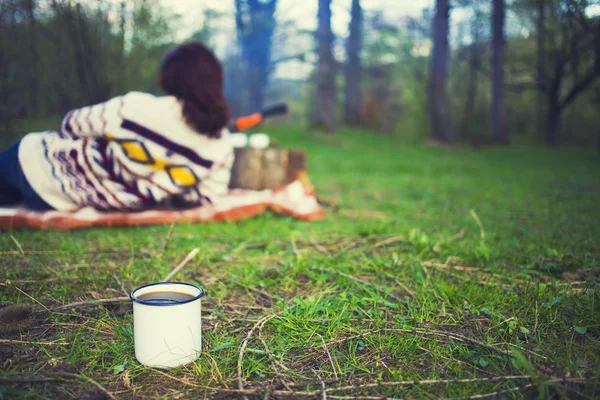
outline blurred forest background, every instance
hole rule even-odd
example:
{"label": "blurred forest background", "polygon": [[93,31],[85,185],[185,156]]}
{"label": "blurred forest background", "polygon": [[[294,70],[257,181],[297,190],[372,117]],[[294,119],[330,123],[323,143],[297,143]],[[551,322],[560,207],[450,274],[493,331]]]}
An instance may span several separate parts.
{"label": "blurred forest background", "polygon": [[[226,7],[216,6],[214,1],[185,1],[189,10],[194,10],[193,29],[184,29],[191,17],[170,7],[175,0],[0,0],[0,135],[9,136],[35,121],[41,123],[58,119],[69,109],[99,102],[131,90],[160,94],[156,74],[163,56],[179,42],[198,39],[213,47],[225,66],[228,98],[234,115],[249,114],[272,102],[289,102],[292,112],[283,123],[305,124],[308,129],[321,129],[331,134],[344,125],[366,129],[382,135],[394,135],[405,142],[463,142],[475,145],[489,144],[570,145],[600,148],[600,5],[588,0],[426,0],[417,14],[407,12],[410,1],[400,0],[384,3],[367,0],[225,0]],[[314,11],[308,28],[294,11],[310,4]],[[341,32],[332,30],[332,19],[347,23]]]}

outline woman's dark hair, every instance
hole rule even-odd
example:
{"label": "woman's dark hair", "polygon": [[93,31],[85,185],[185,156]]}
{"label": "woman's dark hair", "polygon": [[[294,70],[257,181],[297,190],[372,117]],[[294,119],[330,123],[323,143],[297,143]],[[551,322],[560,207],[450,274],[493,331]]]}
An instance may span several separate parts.
{"label": "woman's dark hair", "polygon": [[229,118],[228,107],[223,94],[223,72],[221,64],[211,50],[201,43],[193,42],[180,45],[166,56],[161,67],[160,84],[163,90],[169,95],[175,96],[183,102],[182,112],[186,121],[193,129],[210,137],[219,138],[222,129],[227,125]]}

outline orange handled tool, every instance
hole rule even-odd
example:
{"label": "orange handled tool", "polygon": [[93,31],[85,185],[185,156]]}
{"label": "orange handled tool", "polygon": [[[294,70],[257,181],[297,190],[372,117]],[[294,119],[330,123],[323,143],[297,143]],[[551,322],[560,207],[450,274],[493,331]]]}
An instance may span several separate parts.
{"label": "orange handled tool", "polygon": [[228,127],[230,131],[234,132],[238,132],[242,131],[247,130],[259,124],[266,118],[273,116],[286,114],[288,112],[288,108],[286,104],[280,103],[269,107],[259,112],[246,116],[237,118],[230,123]]}

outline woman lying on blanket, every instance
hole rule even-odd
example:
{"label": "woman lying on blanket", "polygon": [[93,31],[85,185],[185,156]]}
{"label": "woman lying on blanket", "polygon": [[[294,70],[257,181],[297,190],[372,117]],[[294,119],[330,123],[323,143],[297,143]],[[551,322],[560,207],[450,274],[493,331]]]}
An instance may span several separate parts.
{"label": "woman lying on blanket", "polygon": [[23,202],[31,209],[68,211],[88,207],[100,210],[139,210],[175,204],[179,206],[190,207],[213,202],[227,191],[233,157],[233,149],[227,137],[228,108],[223,95],[223,74],[221,65],[213,53],[200,43],[188,43],[179,46],[165,58],[160,73],[160,85],[168,96],[160,97],[138,92],[131,92],[103,103],[70,111],[64,118],[59,132],[30,133],[6,151],[0,153],[0,206]]}

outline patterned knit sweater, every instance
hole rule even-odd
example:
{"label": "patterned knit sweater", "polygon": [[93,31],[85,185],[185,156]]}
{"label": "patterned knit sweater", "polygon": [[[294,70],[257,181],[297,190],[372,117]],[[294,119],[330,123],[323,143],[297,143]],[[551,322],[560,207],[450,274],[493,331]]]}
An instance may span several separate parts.
{"label": "patterned knit sweater", "polygon": [[87,207],[103,210],[136,210],[174,205],[189,207],[213,202],[226,193],[233,161],[233,152],[228,131],[224,128],[221,138],[215,139],[199,134],[190,128],[183,119],[181,103],[174,97],[158,97],[138,92],[131,92],[126,95],[114,98],[105,103],[73,110],[65,116],[59,132],[50,131],[29,134],[20,142],[19,159],[23,172],[33,188],[43,200],[57,210],[66,211]]}

